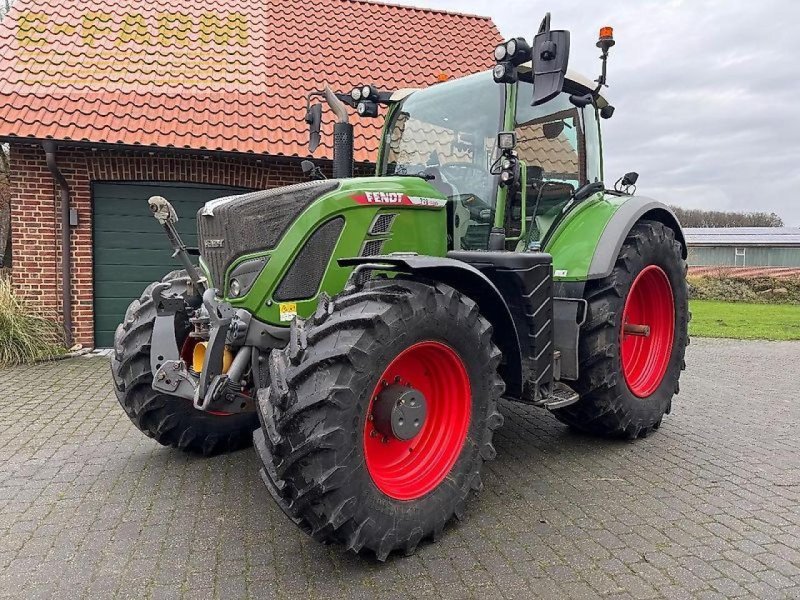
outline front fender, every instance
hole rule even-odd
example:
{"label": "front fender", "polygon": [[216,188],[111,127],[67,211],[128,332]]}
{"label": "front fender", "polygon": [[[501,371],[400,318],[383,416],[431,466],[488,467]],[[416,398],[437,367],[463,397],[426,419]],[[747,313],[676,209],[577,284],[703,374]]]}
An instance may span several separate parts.
{"label": "front fender", "polygon": [[520,345],[517,329],[510,311],[502,294],[491,280],[475,267],[460,260],[445,257],[408,255],[385,255],[374,257],[338,259],[339,265],[348,267],[376,263],[387,266],[387,270],[403,273],[415,274],[421,277],[451,286],[477,303],[483,316],[487,318],[493,327],[496,343],[504,355],[505,361],[500,367],[501,374],[506,384],[506,397],[519,398],[522,394],[522,369]]}
{"label": "front fender", "polygon": [[572,211],[558,226],[544,250],[553,256],[554,280],[559,281],[581,281],[606,277],[611,273],[622,245],[629,231],[639,220],[652,220],[657,221],[674,230],[676,238],[681,244],[684,258],[687,254],[685,239],[679,222],[670,208],[661,202],[642,196],[619,196],[605,194],[599,197],[585,202]]}

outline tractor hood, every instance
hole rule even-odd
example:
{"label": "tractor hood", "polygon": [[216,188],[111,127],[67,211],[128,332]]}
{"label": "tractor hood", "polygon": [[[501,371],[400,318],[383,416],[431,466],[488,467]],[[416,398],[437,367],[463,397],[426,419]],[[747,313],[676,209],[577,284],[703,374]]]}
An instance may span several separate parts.
{"label": "tractor hood", "polygon": [[198,213],[197,218],[200,250],[207,265],[214,284],[218,286],[222,284],[226,270],[236,258],[255,251],[271,249],[277,245],[287,227],[315,200],[339,186],[339,180],[326,180],[309,182],[216,199],[207,203]]}

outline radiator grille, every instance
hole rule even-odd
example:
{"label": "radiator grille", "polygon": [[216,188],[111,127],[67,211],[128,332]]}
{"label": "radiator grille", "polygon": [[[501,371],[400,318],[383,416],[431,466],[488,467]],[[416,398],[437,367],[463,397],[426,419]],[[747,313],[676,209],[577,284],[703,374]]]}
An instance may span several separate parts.
{"label": "radiator grille", "polygon": [[319,288],[335,246],[343,229],[345,222],[344,218],[337,217],[319,227],[309,238],[294,260],[278,287],[273,297],[277,301],[310,299],[315,296]]}
{"label": "radiator grille", "polygon": [[208,203],[212,215],[204,208],[199,211],[197,219],[200,251],[210,271],[215,287],[222,288],[226,269],[235,259],[250,252],[274,248],[288,227],[301,212],[313,201],[336,188],[339,183],[334,180],[310,182],[219,199]]}

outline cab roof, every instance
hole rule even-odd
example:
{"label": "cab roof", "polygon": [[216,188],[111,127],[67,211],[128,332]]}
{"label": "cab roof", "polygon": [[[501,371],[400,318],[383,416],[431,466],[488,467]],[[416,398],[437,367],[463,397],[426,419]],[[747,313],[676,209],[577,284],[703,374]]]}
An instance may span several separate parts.
{"label": "cab roof", "polygon": [[[568,70],[565,79],[586,93],[591,92],[597,87],[596,83],[584,75],[573,70]],[[394,91],[389,99],[395,103],[402,100],[412,93],[425,88],[402,88]],[[519,71],[523,73],[529,73],[533,65],[529,62],[523,64],[518,67]],[[609,104],[607,100],[603,95],[599,95],[597,104],[600,109]]]}

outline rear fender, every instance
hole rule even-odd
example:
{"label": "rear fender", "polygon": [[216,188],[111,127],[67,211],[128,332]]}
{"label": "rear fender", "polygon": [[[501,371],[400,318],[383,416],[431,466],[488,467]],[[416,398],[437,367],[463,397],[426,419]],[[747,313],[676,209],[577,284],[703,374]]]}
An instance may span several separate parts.
{"label": "rear fender", "polygon": [[587,279],[598,279],[606,277],[612,272],[617,258],[627,235],[636,223],[642,220],[648,220],[660,222],[674,231],[676,239],[681,245],[683,259],[687,258],[687,247],[681,227],[677,218],[671,209],[663,203],[644,197],[634,196],[621,205],[608,222],[599,240],[587,274]]}
{"label": "rear fender", "polygon": [[674,231],[676,239],[681,245],[684,259],[687,255],[685,240],[678,220],[667,205],[646,197],[617,195],[606,193],[575,207],[557,227],[543,250],[553,255],[554,281],[576,282],[606,277],[611,273],[625,238],[636,223],[641,220],[652,220],[660,222]]}

